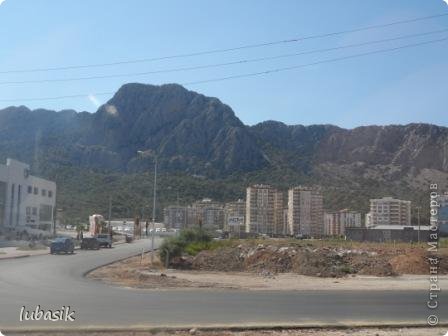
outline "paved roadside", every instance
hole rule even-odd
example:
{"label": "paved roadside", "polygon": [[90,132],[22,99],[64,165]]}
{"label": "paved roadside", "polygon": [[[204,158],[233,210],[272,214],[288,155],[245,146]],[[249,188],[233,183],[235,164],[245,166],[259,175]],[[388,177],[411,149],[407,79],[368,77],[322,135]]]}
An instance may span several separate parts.
{"label": "paved roadside", "polygon": [[[49,254],[50,250],[49,247],[40,249],[33,250],[31,249],[25,249],[21,250],[20,247],[14,246],[10,246],[12,247],[0,247],[0,260],[12,259],[43,255]],[[125,243],[124,239],[113,243],[114,246],[123,244]],[[80,248],[79,246],[75,246],[75,250],[79,250]]]}
{"label": "paved roadside", "polygon": [[36,250],[21,250],[16,247],[3,247],[5,248],[0,248],[0,260],[7,259],[21,258],[26,257],[40,255],[44,255],[49,253],[49,248],[42,249]]}
{"label": "paved roadside", "polygon": [[[313,329],[297,329],[261,330],[203,330],[194,328],[189,330],[166,330],[130,331],[114,331],[100,332],[96,331],[88,332],[73,331],[55,332],[36,332],[26,333],[27,336],[76,336],[80,335],[87,336],[107,336],[111,335],[120,336],[186,336],[190,335],[207,336],[256,336],[260,335],[271,336],[344,336],[348,335],[353,336],[444,336],[447,328],[373,328],[323,329],[319,328]],[[11,332],[7,336],[17,336],[24,334],[20,333]]]}

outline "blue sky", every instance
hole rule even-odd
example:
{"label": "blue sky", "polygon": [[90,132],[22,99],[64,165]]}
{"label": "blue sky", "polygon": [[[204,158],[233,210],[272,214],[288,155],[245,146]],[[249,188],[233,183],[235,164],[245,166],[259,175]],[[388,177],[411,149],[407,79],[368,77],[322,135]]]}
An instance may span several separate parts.
{"label": "blue sky", "polygon": [[[269,0],[189,0],[134,0],[122,1],[100,0],[0,0],[0,71],[102,63],[175,55],[347,30],[448,12],[448,5],[442,0]],[[448,126],[448,41],[434,44],[261,76],[192,85],[187,88],[219,99],[232,107],[238,117],[248,125],[272,119],[291,124],[333,124],[348,128],[371,124],[404,124],[412,122],[425,122]],[[66,109],[95,112],[98,104],[105,103],[112,95],[94,95],[103,92],[114,92],[125,82],[138,82],[154,84],[191,82],[317,62],[323,60],[448,37],[448,32],[350,49],[199,70],[128,77],[52,83],[1,84],[5,82],[118,74],[196,66],[287,54],[439,30],[448,28],[448,16],[434,19],[355,33],[224,53],[116,66],[58,71],[0,74],[0,100],[7,99],[50,97],[83,94],[82,97],[56,100],[0,102],[0,108],[12,105],[25,105],[31,108]]]}

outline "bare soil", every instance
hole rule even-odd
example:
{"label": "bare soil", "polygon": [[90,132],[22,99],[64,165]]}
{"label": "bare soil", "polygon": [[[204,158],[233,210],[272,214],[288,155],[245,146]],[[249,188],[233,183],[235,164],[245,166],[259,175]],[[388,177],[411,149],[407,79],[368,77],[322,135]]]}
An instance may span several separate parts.
{"label": "bare soil", "polygon": [[[342,241],[310,241],[278,240],[268,240],[264,241],[237,241],[230,245],[211,250],[204,250],[194,257],[184,257],[173,262],[173,268],[207,271],[216,271],[227,272],[232,271],[262,274],[269,273],[273,274],[286,273],[292,273],[309,276],[338,278],[353,274],[379,276],[395,276],[403,274],[416,274],[427,275],[429,267],[427,260],[429,253],[425,245],[394,244],[388,243],[353,243]],[[448,274],[448,249],[439,249],[440,266],[439,274]]]}
{"label": "bare soil", "polygon": [[[155,254],[155,263],[151,264],[149,255],[134,257],[98,269],[88,275],[89,278],[113,285],[136,288],[153,289],[217,288],[255,290],[333,290],[337,289],[350,290],[402,290],[427,289],[428,283],[429,266],[427,262],[428,253],[424,245],[356,243],[315,241],[311,242],[272,239],[259,242],[251,240],[228,242],[215,249],[203,251],[195,256],[185,256],[175,259],[166,271]],[[444,287],[448,287],[448,249],[440,249],[439,255],[440,259],[439,280]]]}
{"label": "bare soil", "polygon": [[[140,256],[127,259],[98,269],[90,273],[87,277],[111,285],[134,288],[147,289],[191,289],[205,288],[251,290],[425,290],[428,286],[428,277],[424,275],[405,275],[393,277],[387,277],[352,275],[341,278],[328,278],[308,276],[292,273],[262,273],[240,272],[224,272],[166,269],[162,268],[157,258],[154,266],[151,265],[149,255],[145,255],[142,260]],[[448,288],[448,276],[439,276],[439,285]]]}

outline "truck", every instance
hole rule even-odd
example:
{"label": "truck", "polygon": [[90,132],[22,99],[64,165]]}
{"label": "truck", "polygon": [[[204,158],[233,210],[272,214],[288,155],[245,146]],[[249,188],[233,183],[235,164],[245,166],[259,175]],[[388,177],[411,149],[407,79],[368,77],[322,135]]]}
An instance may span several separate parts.
{"label": "truck", "polygon": [[112,239],[111,234],[107,232],[105,225],[104,216],[97,214],[93,215],[89,216],[89,231],[83,235],[81,245],[81,249],[98,249],[101,247],[107,247],[112,248]]}

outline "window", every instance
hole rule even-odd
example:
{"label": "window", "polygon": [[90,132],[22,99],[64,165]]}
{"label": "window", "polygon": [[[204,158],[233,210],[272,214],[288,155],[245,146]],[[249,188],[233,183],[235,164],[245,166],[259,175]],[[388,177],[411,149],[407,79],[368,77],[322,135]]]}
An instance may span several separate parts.
{"label": "window", "polygon": [[48,192],[48,197],[51,198],[53,197],[53,193],[50,189]]}
{"label": "window", "polygon": [[52,206],[48,205],[40,205],[39,216],[39,220],[42,221],[48,222],[52,220]]}
{"label": "window", "polygon": [[31,207],[26,207],[26,215],[29,216],[31,215]]}
{"label": "window", "polygon": [[44,196],[46,196],[47,195],[47,191],[44,189],[41,190],[41,195]]}
{"label": "window", "polygon": [[37,209],[38,208],[34,207],[32,209],[32,214],[33,216],[37,216]]}
{"label": "window", "polygon": [[32,186],[28,186],[27,191],[28,189],[28,194],[32,194],[33,190],[33,187]]}
{"label": "window", "polygon": [[36,187],[34,187],[34,195],[38,195],[38,188]]}

